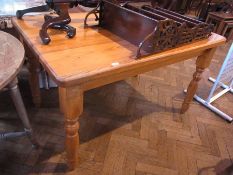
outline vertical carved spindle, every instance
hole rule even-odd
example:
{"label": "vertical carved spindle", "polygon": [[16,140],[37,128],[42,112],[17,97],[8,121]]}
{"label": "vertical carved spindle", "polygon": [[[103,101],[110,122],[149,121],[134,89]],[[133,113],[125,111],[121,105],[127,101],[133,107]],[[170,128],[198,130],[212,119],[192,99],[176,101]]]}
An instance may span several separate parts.
{"label": "vertical carved spindle", "polygon": [[213,57],[213,55],[216,50],[216,48],[212,48],[214,49],[210,49],[204,52],[202,55],[198,56],[196,63],[196,71],[193,75],[193,78],[190,83],[187,90],[187,94],[182,105],[181,111],[180,112],[181,114],[185,113],[188,109],[191,102],[196,92],[198,87],[198,83],[201,79],[201,76],[204,70],[209,66],[211,61]]}
{"label": "vertical carved spindle", "polygon": [[193,78],[190,83],[187,90],[187,94],[185,99],[182,105],[181,112],[182,114],[186,112],[188,110],[189,106],[190,103],[197,90],[198,86],[198,82],[201,80],[201,76],[204,70],[204,69],[197,67],[196,66],[196,71],[193,75]]}
{"label": "vertical carved spindle", "polygon": [[60,105],[61,109],[64,113],[65,117],[66,140],[65,142],[66,147],[66,151],[68,164],[70,170],[74,170],[77,162],[78,149],[79,143],[79,132],[78,134],[79,126],[79,118],[82,113],[83,109],[83,91],[79,88],[73,88],[75,87],[69,88],[63,88],[59,87]]}
{"label": "vertical carved spindle", "polygon": [[39,82],[39,74],[41,67],[39,62],[37,58],[30,50],[26,44],[24,45],[26,52],[26,54],[28,58],[29,67],[28,65],[29,71],[29,82],[32,95],[34,105],[39,108],[41,105],[41,98]]}

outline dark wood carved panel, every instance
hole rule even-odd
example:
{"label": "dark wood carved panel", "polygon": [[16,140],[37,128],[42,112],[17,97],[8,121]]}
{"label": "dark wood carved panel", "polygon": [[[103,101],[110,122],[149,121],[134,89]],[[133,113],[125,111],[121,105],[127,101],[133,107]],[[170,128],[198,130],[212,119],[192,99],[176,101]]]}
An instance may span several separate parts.
{"label": "dark wood carved panel", "polygon": [[167,49],[176,47],[180,45],[192,42],[198,40],[208,38],[210,35],[213,27],[210,25],[205,23],[183,15],[161,8],[157,6],[153,7],[150,5],[141,3],[133,2],[125,2],[113,0],[101,0],[97,8],[88,14],[86,18],[84,22],[86,27],[87,17],[93,13],[97,16],[97,20],[99,20],[99,26],[108,30],[128,41],[138,46],[138,51],[136,55],[137,59],[142,56],[142,49],[144,51],[143,55],[147,55],[152,53],[156,53]]}
{"label": "dark wood carved panel", "polygon": [[54,16],[46,15],[44,17],[45,21],[41,28],[39,35],[44,45],[45,44],[49,44],[51,40],[47,32],[48,28],[51,28],[66,31],[68,39],[69,38],[73,38],[76,34],[76,30],[73,26],[68,25],[71,21],[68,10],[70,8],[77,7],[78,5],[82,5],[88,7],[96,7],[98,3],[98,0],[45,0],[46,4],[46,5],[37,6],[22,10],[18,10],[16,13],[17,18],[20,19],[27,13],[34,12],[43,12],[50,11],[53,9],[57,15],[58,16]]}

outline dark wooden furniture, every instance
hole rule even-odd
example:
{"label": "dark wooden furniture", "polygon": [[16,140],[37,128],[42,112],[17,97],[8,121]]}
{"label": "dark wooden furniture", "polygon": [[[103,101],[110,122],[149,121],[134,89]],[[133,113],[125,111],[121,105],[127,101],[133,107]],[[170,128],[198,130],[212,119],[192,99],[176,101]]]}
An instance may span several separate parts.
{"label": "dark wooden furniture", "polygon": [[66,31],[68,39],[69,38],[73,38],[76,34],[76,29],[68,24],[72,21],[69,15],[69,8],[77,7],[79,3],[80,4],[87,7],[94,7],[97,5],[97,1],[93,0],[48,0],[44,1],[48,4],[45,5],[39,6],[38,7],[34,7],[23,10],[19,10],[15,13],[18,19],[22,19],[23,15],[27,13],[34,12],[44,12],[48,11],[52,9],[56,12],[57,16],[45,15],[44,18],[45,22],[43,24],[39,33],[41,39],[44,44],[49,44],[51,40],[47,32],[48,28],[50,28],[62,30]]}
{"label": "dark wooden furniture", "polygon": [[224,0],[200,0],[200,2],[197,9],[196,14],[198,17],[198,19],[202,21],[206,21],[206,19],[208,15],[209,12],[227,12],[231,11],[232,7],[231,7],[232,5],[229,0],[229,2],[228,2]]}
{"label": "dark wooden furniture", "polygon": [[[233,21],[225,21],[224,24],[225,27],[224,28],[221,34],[221,35],[225,36],[227,39],[228,40],[232,40],[233,38]],[[228,31],[228,35],[226,36],[226,34]]]}
{"label": "dark wooden furniture", "polygon": [[[97,0],[46,0],[47,5],[44,5],[23,10],[19,10],[15,13],[18,19],[22,19],[23,15],[27,13],[34,12],[41,12],[48,11],[52,9],[56,12],[57,16],[45,15],[44,17],[45,21],[41,28],[40,32],[39,33],[41,39],[44,44],[49,44],[51,40],[47,32],[48,28],[50,28],[62,30],[66,31],[68,39],[69,38],[73,38],[76,34],[76,29],[68,24],[70,23],[71,19],[69,15],[68,9],[73,7],[77,7],[80,4],[86,7],[96,7],[99,1]],[[161,0],[142,0],[142,2],[146,2],[149,3],[150,7],[160,6],[161,7],[170,10],[178,12],[183,13],[186,11],[187,7],[186,8],[188,1],[186,0],[165,0],[167,1]],[[112,2],[118,3],[131,2],[137,2],[141,0],[132,0],[128,1],[124,0],[113,0]]]}
{"label": "dark wooden furniture", "polygon": [[153,5],[154,2],[157,2],[159,6],[159,7],[163,8],[176,12],[183,14],[185,14],[189,9],[191,2],[191,0],[151,0]]}
{"label": "dark wooden furniture", "polygon": [[[195,41],[207,38],[211,35],[212,25],[205,23],[169,10],[158,7],[157,6],[153,7],[140,3],[131,2],[119,3],[114,0],[101,0],[98,6],[86,15],[84,23],[87,28],[88,25],[86,21],[91,14],[95,15],[98,22],[98,26],[108,30],[117,35],[130,42],[134,44],[138,47],[136,58],[147,55],[152,53],[156,53]],[[142,53],[143,50],[146,53]]]}
{"label": "dark wooden furniture", "polygon": [[204,21],[205,21],[208,15],[208,12],[212,11],[216,11],[215,6],[217,5],[212,1],[214,0],[201,0],[199,4],[198,8],[196,12],[196,16],[197,15],[199,20]]}
{"label": "dark wooden furniture", "polygon": [[216,23],[214,32],[219,33],[217,34],[222,34],[222,33],[227,21],[229,21],[233,20],[233,14],[229,13],[219,12],[209,12],[208,16],[206,20],[207,23],[211,23],[215,22]]}
{"label": "dark wooden furniture", "polygon": [[[79,30],[76,36],[71,40],[64,40],[62,32],[54,34],[52,30],[47,31],[51,34],[52,41],[51,45],[47,46],[41,44],[37,34],[43,21],[43,16],[26,16],[23,21],[13,18],[12,22],[21,37],[21,39],[28,51],[27,54],[31,66],[30,71],[31,76],[30,81],[32,91],[35,103],[39,106],[40,102],[40,93],[37,70],[41,63],[59,87],[59,94],[60,108],[64,115],[65,119],[66,141],[65,141],[68,164],[71,170],[75,169],[77,161],[79,141],[79,131],[80,126],[79,119],[83,111],[83,102],[84,92],[94,88],[122,80],[131,77],[137,78],[138,75],[154,69],[195,57],[197,57],[196,66],[196,70],[190,83],[181,109],[181,113],[185,113],[188,109],[190,104],[197,89],[199,80],[201,79],[202,72],[209,66],[213,55],[217,47],[225,43],[225,38],[217,34],[212,33],[209,38],[159,53],[151,55],[141,59],[135,60],[135,56],[136,46],[102,28],[84,28],[83,21],[87,13],[76,13],[71,15],[72,20],[71,24]],[[95,18],[90,18],[87,24],[96,24]]]}
{"label": "dark wooden furniture", "polygon": [[0,31],[0,90],[9,90],[12,99],[16,108],[18,115],[22,122],[24,127],[24,131],[22,132],[10,132],[0,133],[0,140],[5,139],[27,135],[31,141],[36,147],[38,145],[37,144],[32,134],[32,130],[22,99],[17,84],[17,75],[24,62],[24,49],[22,44],[15,38],[11,35],[4,32]]}
{"label": "dark wooden furniture", "polygon": [[188,12],[190,8],[192,1],[193,0],[178,0],[176,4],[176,12],[178,12],[182,14],[184,14]]}

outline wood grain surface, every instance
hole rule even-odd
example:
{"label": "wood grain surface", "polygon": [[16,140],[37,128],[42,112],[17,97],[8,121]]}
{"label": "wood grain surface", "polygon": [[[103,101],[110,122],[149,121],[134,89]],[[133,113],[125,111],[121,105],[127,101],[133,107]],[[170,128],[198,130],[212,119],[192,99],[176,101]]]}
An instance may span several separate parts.
{"label": "wood grain surface", "polygon": [[[28,75],[25,69],[20,73],[19,80],[20,87],[36,137],[42,146],[39,150],[33,149],[27,138],[2,141],[0,145],[0,175],[7,175],[169,175],[173,174],[186,175],[226,175],[233,166],[233,125],[228,123],[218,116],[201,105],[194,101],[187,112],[181,116],[178,112],[184,97],[183,89],[186,88],[195,70],[195,58],[147,72],[139,76],[138,86],[130,80],[117,82],[85,92],[84,101],[84,111],[80,118],[80,144],[78,153],[79,157],[79,165],[73,173],[67,171],[64,148],[65,135],[63,114],[59,110],[58,90],[54,88],[47,90],[41,90],[42,103],[40,108],[33,107],[28,80]],[[17,114],[7,92],[2,92],[0,96],[0,129],[4,131],[11,130],[19,130],[23,127],[17,118]],[[216,77],[231,43],[218,48],[215,54],[209,71],[205,73],[205,81],[201,80],[198,95],[206,97],[212,85],[207,79],[211,76]],[[226,94],[213,104],[228,114],[233,116],[232,106],[233,102],[232,94]]]}
{"label": "wood grain surface", "polygon": [[16,38],[9,34],[4,32],[0,31],[0,90],[3,88],[10,82],[15,78],[21,67],[24,61],[24,49],[22,44]]}
{"label": "wood grain surface", "polygon": [[[135,60],[136,47],[135,46],[103,29],[96,27],[83,28],[83,19],[86,13],[77,13],[71,15],[72,21],[71,25],[77,28],[77,36],[73,39],[67,39],[62,31],[49,30],[52,41],[49,45],[42,45],[38,35],[38,31],[43,21],[42,16],[32,17],[26,17],[22,20],[13,19],[13,25],[21,36],[22,40],[28,49],[32,52],[35,60],[39,61],[52,77],[59,86],[59,95],[61,111],[64,111],[66,134],[66,153],[70,170],[77,168],[77,157],[79,142],[79,119],[82,113],[83,107],[83,97],[85,91],[131,77],[162,67],[189,59],[193,57],[198,57],[196,63],[196,70],[190,83],[181,111],[183,113],[187,111],[194,95],[198,87],[198,82],[200,81],[202,73],[210,64],[213,55],[217,47],[225,43],[225,38],[219,35],[213,33],[208,39],[196,42],[163,52],[139,59]],[[31,83],[32,88],[39,92],[38,85]],[[35,79],[38,78],[36,74],[31,72]],[[36,64],[32,62],[30,64]]]}
{"label": "wood grain surface", "polygon": [[[83,22],[83,18],[85,17],[85,13],[75,13],[71,15],[72,20],[71,25],[77,28],[77,34],[75,38],[71,39],[65,38],[65,33],[60,31],[53,30],[49,31],[52,41],[48,46],[41,43],[38,33],[43,20],[42,16],[33,17],[27,16],[22,20],[13,19],[13,23],[17,30],[22,34],[25,39],[25,41],[36,53],[39,57],[42,64],[60,86],[67,86],[76,85],[94,80],[113,76],[122,72],[128,72],[129,76],[133,76],[141,72],[141,73],[152,70],[157,67],[163,66],[199,55],[205,50],[211,48],[219,46],[225,42],[225,38],[217,34],[213,34],[208,39],[182,46],[181,47],[150,56],[139,60],[135,60],[136,48],[135,46],[105,30],[97,27],[84,29]],[[91,24],[95,24],[94,17],[90,23]],[[113,66],[115,62],[118,66]]]}

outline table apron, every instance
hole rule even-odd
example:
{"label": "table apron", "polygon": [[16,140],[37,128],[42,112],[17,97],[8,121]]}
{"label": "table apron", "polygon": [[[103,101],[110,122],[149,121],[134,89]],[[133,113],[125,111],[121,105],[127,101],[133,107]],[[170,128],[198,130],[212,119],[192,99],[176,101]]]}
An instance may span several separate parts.
{"label": "table apron", "polygon": [[149,65],[145,65],[139,68],[128,69],[127,71],[120,72],[113,74],[100,77],[93,80],[88,81],[81,84],[80,85],[84,91],[90,90],[95,88],[99,87],[112,83],[126,79],[130,77],[136,76],[140,74],[148,72],[158,68],[165,67],[165,66],[180,62],[192,58],[197,57],[203,54],[204,50],[203,52],[199,52],[191,55],[188,57],[184,56],[184,59],[181,55],[179,58],[173,59],[168,60],[154,63]]}

